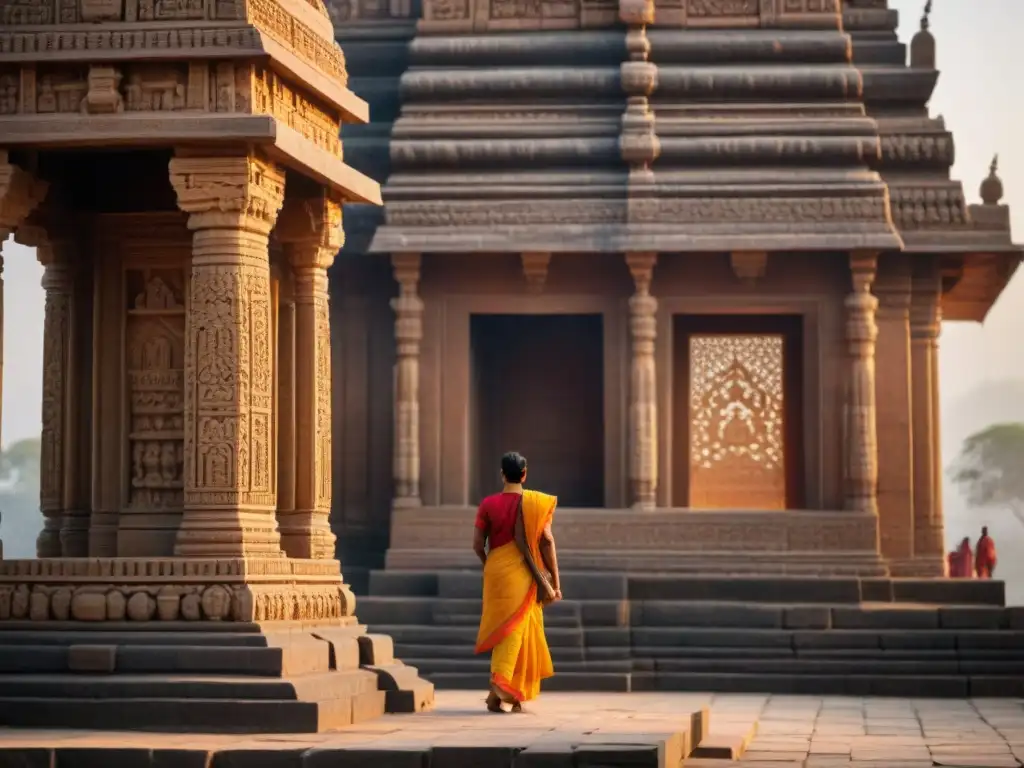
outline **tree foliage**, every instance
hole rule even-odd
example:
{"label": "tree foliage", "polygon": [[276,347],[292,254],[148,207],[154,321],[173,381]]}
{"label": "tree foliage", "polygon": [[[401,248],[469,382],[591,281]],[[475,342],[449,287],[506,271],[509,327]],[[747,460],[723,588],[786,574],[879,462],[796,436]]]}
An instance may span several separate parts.
{"label": "tree foliage", "polygon": [[949,471],[951,478],[971,506],[977,508],[1006,508],[1024,525],[1024,423],[1005,423],[993,425],[968,437],[964,442],[960,452]]}
{"label": "tree foliage", "polygon": [[35,553],[35,540],[42,526],[42,518],[39,511],[40,469],[40,438],[30,438],[15,442],[0,451],[0,516],[0,536],[3,540],[4,556],[8,558],[33,557]]}

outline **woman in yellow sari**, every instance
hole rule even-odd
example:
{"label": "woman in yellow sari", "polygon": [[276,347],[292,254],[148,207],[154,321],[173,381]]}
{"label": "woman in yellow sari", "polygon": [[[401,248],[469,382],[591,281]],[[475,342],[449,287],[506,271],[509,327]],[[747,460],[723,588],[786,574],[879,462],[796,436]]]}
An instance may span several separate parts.
{"label": "woman in yellow sari", "polygon": [[509,452],[501,458],[502,492],[485,498],[478,509],[474,535],[474,550],[484,565],[483,606],[475,653],[491,652],[490,690],[486,707],[492,712],[520,710],[522,702],[536,698],[540,691],[540,681],[555,674],[544,631],[542,605],[561,599],[558,565],[551,525],[557,501],[556,497],[522,488],[527,472],[527,460],[517,452]]}

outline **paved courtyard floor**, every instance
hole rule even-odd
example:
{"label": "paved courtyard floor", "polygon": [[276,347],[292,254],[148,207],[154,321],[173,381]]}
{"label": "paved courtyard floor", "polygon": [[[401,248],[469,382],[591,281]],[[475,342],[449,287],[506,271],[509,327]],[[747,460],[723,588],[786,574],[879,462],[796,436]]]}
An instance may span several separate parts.
{"label": "paved courtyard floor", "polygon": [[[387,768],[391,766],[475,766],[479,768],[561,764],[555,760],[526,759],[559,754],[558,745],[615,745],[650,745],[662,754],[661,761],[642,760],[640,753],[623,762],[598,757],[569,760],[568,765],[673,765],[665,762],[666,744],[676,734],[696,728],[690,714],[707,706],[711,714],[704,744],[742,743],[737,758],[689,758],[682,764],[687,768],[843,768],[926,768],[930,766],[985,768],[1019,767],[1024,763],[1024,702],[1017,700],[924,700],[794,696],[686,694],[545,694],[522,715],[495,715],[484,712],[482,693],[441,691],[434,712],[415,715],[390,716],[338,732],[321,734],[246,736],[123,733],[84,731],[36,731],[0,728],[0,767],[34,768],[36,761],[24,757],[37,748],[71,754],[83,749],[116,748],[123,759],[130,750],[182,750],[213,755],[229,751],[280,752],[279,759],[208,759],[196,765],[271,768],[280,765]],[[103,763],[110,766],[155,764],[118,760]],[[50,766],[86,764],[58,757]],[[310,750],[326,759],[308,761]]]}

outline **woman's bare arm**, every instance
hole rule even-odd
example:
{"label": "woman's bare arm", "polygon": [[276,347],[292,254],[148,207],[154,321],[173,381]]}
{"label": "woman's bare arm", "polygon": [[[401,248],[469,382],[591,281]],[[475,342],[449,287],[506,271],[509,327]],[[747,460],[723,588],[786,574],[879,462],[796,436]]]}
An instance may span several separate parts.
{"label": "woman's bare arm", "polygon": [[540,552],[546,568],[552,577],[552,585],[557,594],[560,592],[560,581],[555,540],[550,524],[544,528],[539,545]]}
{"label": "woman's bare arm", "polygon": [[486,534],[482,529],[474,527],[473,549],[482,564],[486,564],[487,555],[486,552]]}

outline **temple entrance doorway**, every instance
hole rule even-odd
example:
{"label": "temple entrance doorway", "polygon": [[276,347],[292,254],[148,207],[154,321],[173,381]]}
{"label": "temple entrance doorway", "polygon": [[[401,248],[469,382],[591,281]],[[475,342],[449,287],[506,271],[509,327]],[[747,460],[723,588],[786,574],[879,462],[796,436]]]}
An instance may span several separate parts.
{"label": "temple entrance doorway", "polygon": [[498,489],[499,458],[506,450],[519,450],[529,461],[529,486],[558,496],[561,507],[604,507],[604,386],[603,319],[601,315],[492,315],[471,316],[472,393],[471,414],[474,477],[473,498],[478,499]]}
{"label": "temple entrance doorway", "polygon": [[673,466],[673,506],[705,509],[770,510],[803,507],[802,385],[802,319],[799,315],[737,316],[678,315],[674,319]]}

